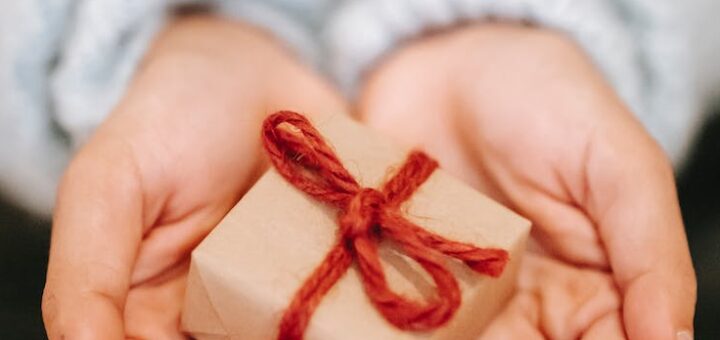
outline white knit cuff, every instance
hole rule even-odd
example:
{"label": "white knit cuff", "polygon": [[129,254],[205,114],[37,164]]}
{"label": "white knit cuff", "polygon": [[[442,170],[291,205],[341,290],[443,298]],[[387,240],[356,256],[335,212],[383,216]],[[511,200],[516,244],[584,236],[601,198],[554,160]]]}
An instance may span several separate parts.
{"label": "white knit cuff", "polygon": [[603,0],[573,1],[567,0],[364,0],[346,2],[334,15],[323,37],[329,53],[329,71],[347,93],[355,93],[364,73],[385,54],[399,43],[429,30],[451,26],[463,21],[490,19],[528,21],[563,31],[575,38],[589,53],[600,68],[628,101],[639,107],[639,82],[633,42],[624,24],[616,14],[613,7]]}
{"label": "white knit cuff", "polygon": [[307,23],[300,20],[292,14],[298,14],[278,4],[259,0],[251,1],[223,0],[215,0],[214,12],[259,27],[275,36],[287,48],[305,62],[313,66],[320,65],[320,49],[315,34]]}

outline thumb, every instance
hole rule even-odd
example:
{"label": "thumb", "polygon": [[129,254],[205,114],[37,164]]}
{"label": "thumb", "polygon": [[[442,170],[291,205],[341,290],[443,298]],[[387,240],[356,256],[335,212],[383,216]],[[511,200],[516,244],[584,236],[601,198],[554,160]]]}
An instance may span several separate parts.
{"label": "thumb", "polygon": [[[43,318],[50,339],[124,339],[123,311],[130,282],[130,276],[142,233],[142,193],[135,169],[124,157],[102,145],[90,145],[70,166],[60,186],[52,234],[47,280],[43,298]],[[112,159],[99,155],[115,155]]]}
{"label": "thumb", "polygon": [[676,193],[672,168],[661,150],[633,119],[629,122],[621,117],[622,122],[612,125],[616,127],[599,132],[593,142],[586,166],[586,174],[589,187],[587,210],[598,225],[598,231],[607,251],[615,279],[624,295],[623,316],[629,339],[691,339],[696,292],[696,281]]}

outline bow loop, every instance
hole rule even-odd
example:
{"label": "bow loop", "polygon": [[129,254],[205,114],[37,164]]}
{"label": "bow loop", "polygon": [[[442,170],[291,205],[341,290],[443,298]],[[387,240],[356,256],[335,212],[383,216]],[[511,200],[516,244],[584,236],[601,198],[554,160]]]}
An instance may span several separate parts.
{"label": "bow loop", "polygon": [[268,117],[263,124],[263,142],[271,161],[278,172],[287,179],[299,189],[319,200],[338,206],[344,205],[360,190],[360,186],[353,177],[343,166],[333,151],[326,143],[320,134],[305,117],[296,113],[287,111],[282,111]]}

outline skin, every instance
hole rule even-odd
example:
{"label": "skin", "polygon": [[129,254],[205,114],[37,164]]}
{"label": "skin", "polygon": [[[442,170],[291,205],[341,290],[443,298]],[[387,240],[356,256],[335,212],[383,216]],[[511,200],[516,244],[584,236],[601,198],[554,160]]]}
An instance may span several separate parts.
{"label": "skin", "polygon": [[122,101],[71,163],[61,184],[55,215],[46,288],[43,298],[43,316],[50,339],[184,338],[178,327],[189,253],[242,195],[264,168],[257,133],[262,117],[281,108],[305,112],[354,112],[370,125],[403,142],[424,147],[450,171],[533,221],[533,244],[522,265],[516,295],[486,331],[486,339],[622,339],[675,339],[679,330],[691,330],[695,298],[695,279],[675,193],[672,170],[665,156],[578,48],[560,35],[535,28],[498,24],[472,25],[424,38],[397,50],[369,74],[358,100],[351,108],[329,85],[295,60],[266,35],[242,25],[206,17],[178,19],[158,37]]}

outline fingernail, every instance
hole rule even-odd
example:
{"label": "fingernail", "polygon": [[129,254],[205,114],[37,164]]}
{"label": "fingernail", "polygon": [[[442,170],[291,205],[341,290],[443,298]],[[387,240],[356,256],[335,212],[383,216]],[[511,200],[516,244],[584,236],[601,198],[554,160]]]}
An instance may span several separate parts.
{"label": "fingernail", "polygon": [[693,336],[691,332],[686,330],[685,330],[678,332],[676,335],[676,340],[693,340]]}

